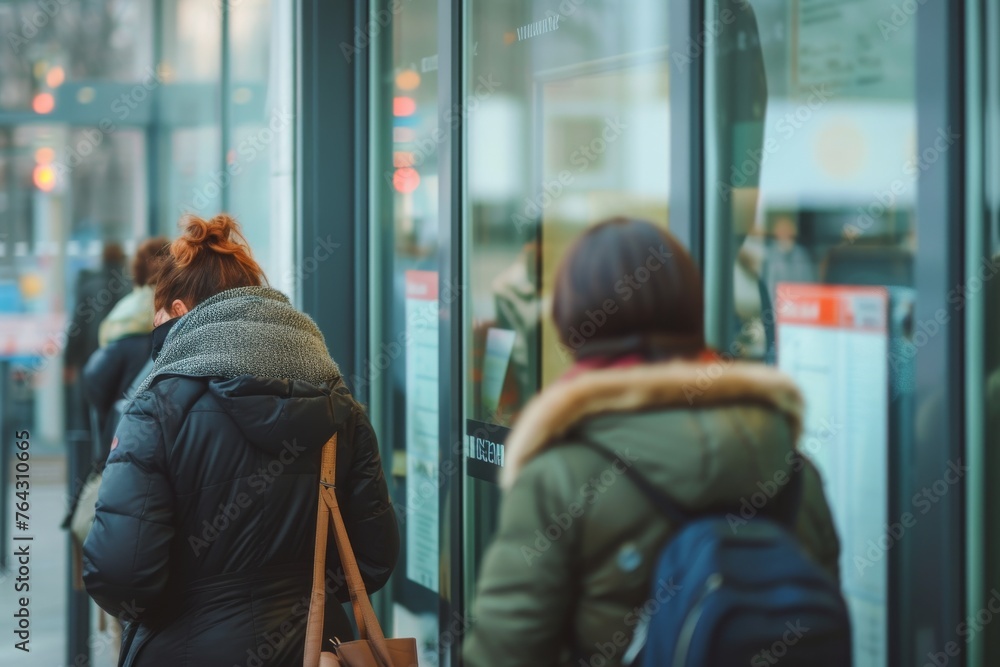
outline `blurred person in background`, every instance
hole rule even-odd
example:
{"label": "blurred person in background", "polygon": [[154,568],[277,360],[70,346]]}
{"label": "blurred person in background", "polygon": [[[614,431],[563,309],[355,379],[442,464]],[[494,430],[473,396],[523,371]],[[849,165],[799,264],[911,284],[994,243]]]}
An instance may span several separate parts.
{"label": "blurred person in background", "polygon": [[65,382],[71,385],[77,381],[79,373],[91,355],[99,346],[99,328],[101,323],[114,307],[131,289],[130,281],[124,274],[126,258],[120,243],[110,242],[103,246],[101,267],[97,270],[85,269],[80,271],[76,281],[73,311],[67,333],[67,340],[64,356]]}
{"label": "blurred person in background", "polygon": [[156,274],[168,252],[169,240],[164,237],[157,237],[146,241],[139,246],[131,265],[132,291],[117,303],[105,319],[100,323],[98,335],[100,347],[90,356],[83,369],[82,384],[85,397],[96,412],[101,446],[98,452],[98,459],[101,465],[107,457],[122,405],[115,405],[125,399],[126,392],[142,369],[151,363],[152,333],[154,326],[154,313],[153,286]]}
{"label": "blurred person in background", "polygon": [[81,371],[94,351],[99,347],[99,326],[111,310],[131,289],[131,282],[124,273],[125,257],[121,244],[109,242],[103,246],[101,268],[81,270],[76,279],[73,305],[64,353],[65,413],[65,426],[70,457],[68,468],[70,489],[74,497],[78,494],[98,449],[99,427],[92,418],[79,381]]}
{"label": "blurred person in background", "polygon": [[[211,220],[188,216],[155,285],[154,367],[125,411],[112,444],[98,498],[95,523],[84,545],[84,580],[88,592],[104,610],[124,619],[122,666],[267,664],[274,667],[301,666],[312,579],[321,447],[338,432],[336,490],[352,546],[369,593],[385,585],[398,559],[399,535],[372,426],[363,408],[352,397],[316,323],[293,307],[286,296],[269,287],[234,219],[220,214]],[[345,640],[353,634],[341,604],[350,597],[331,530],[327,561],[328,604],[324,638]]]}
{"label": "blurred person in background", "polygon": [[[649,222],[618,218],[593,226],[576,241],[560,264],[554,284],[553,317],[562,342],[573,350],[576,365],[526,406],[507,441],[499,532],[483,559],[473,615],[477,622],[463,648],[468,667],[522,667],[584,664],[604,646],[618,647],[618,654],[600,658],[606,666],[619,665],[638,622],[633,611],[649,600],[654,566],[676,527],[630,479],[606,481],[610,459],[623,454],[642,477],[693,514],[722,506],[740,507],[740,500],[760,491],[758,483],[781,471],[788,475],[804,412],[800,392],[789,377],[763,364],[723,360],[705,346],[702,281],[690,255],[669,233]],[[801,497],[795,517],[797,539],[812,559],[838,579],[839,544],[818,471],[808,462],[802,469]],[[570,336],[594,311],[607,313],[606,319],[582,345],[571,343]],[[628,292],[621,289],[622,278],[649,267],[649,280]]]}
{"label": "blurred person in background", "polygon": [[794,212],[781,212],[774,217],[771,230],[771,237],[768,242],[762,268],[762,276],[773,303],[777,301],[777,284],[782,283],[815,283],[818,279],[816,266],[808,251],[801,245],[797,243],[799,229]]}

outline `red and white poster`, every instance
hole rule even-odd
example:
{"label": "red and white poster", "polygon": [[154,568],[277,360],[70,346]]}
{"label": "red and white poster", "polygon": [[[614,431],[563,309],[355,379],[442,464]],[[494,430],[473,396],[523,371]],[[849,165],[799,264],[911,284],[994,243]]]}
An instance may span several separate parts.
{"label": "red and white poster", "polygon": [[889,295],[886,288],[783,283],[778,285],[776,303],[778,366],[795,380],[803,392],[807,411],[800,448],[815,462],[821,473],[842,546],[840,572],[854,627],[854,666],[859,667],[884,667],[887,663],[887,589],[888,553],[898,537],[887,527],[899,522],[888,517],[888,462],[889,390],[888,335]]}

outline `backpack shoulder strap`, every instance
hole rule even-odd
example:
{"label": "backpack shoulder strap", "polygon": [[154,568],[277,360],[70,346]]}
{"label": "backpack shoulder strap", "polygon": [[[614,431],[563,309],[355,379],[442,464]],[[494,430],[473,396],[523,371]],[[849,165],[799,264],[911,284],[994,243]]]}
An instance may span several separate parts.
{"label": "backpack shoulder strap", "polygon": [[[686,523],[696,517],[683,508],[664,492],[656,487],[633,467],[626,465],[624,474],[647,496],[658,509],[675,523],[679,525]],[[581,432],[576,432],[573,436],[576,441],[592,450],[610,462],[620,462],[620,457],[599,444]]]}
{"label": "backpack shoulder strap", "polygon": [[[792,466],[788,482],[776,494],[774,500],[766,505],[761,513],[791,528],[795,526],[803,491],[803,477],[802,470],[808,463],[798,451],[793,451]],[[678,504],[674,499],[653,484],[632,466],[625,466],[625,474],[652,502],[656,508],[678,525],[706,516],[717,515],[724,515],[730,512],[739,513],[740,507],[724,508],[713,508],[692,512]],[[573,440],[587,447],[609,461],[616,462],[620,460],[618,456],[579,430],[572,434]]]}

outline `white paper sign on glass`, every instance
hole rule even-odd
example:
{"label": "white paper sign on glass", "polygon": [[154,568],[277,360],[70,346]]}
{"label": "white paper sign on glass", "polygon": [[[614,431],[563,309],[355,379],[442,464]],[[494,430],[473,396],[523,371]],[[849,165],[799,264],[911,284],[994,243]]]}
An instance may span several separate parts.
{"label": "white paper sign on glass", "polygon": [[407,550],[407,578],[435,592],[439,592],[439,420],[439,395],[438,272],[410,270],[405,273],[405,315],[407,338],[405,402],[406,406],[406,509],[401,514],[405,523]]}
{"label": "white paper sign on glass", "polygon": [[854,666],[859,667],[884,667],[887,663],[887,588],[888,552],[897,540],[887,531],[888,513],[889,366],[888,361],[888,329],[889,295],[884,287],[871,287],[778,283],[775,308],[777,315],[778,366],[795,380],[803,392],[806,405],[805,426],[800,448],[815,462],[821,473],[842,547],[840,572],[854,630]]}

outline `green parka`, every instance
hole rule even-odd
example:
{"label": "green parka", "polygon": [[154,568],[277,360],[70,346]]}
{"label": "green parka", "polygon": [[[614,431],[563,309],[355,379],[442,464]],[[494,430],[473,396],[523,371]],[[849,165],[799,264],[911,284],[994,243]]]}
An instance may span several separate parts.
{"label": "green parka", "polygon": [[[642,617],[676,593],[675,582],[651,582],[657,558],[674,527],[624,474],[624,465],[630,465],[689,510],[725,505],[739,509],[729,517],[735,530],[787,482],[792,460],[790,455],[801,432],[803,406],[800,394],[790,378],[766,365],[721,361],[706,363],[680,361],[587,371],[544,390],[525,410],[508,440],[503,484],[506,488],[498,533],[484,556],[473,613],[474,626],[462,650],[466,667],[618,666]],[[810,463],[806,468],[796,530],[802,546],[816,561],[837,577],[840,547],[818,473]],[[620,458],[615,464],[573,438],[580,432]]]}

